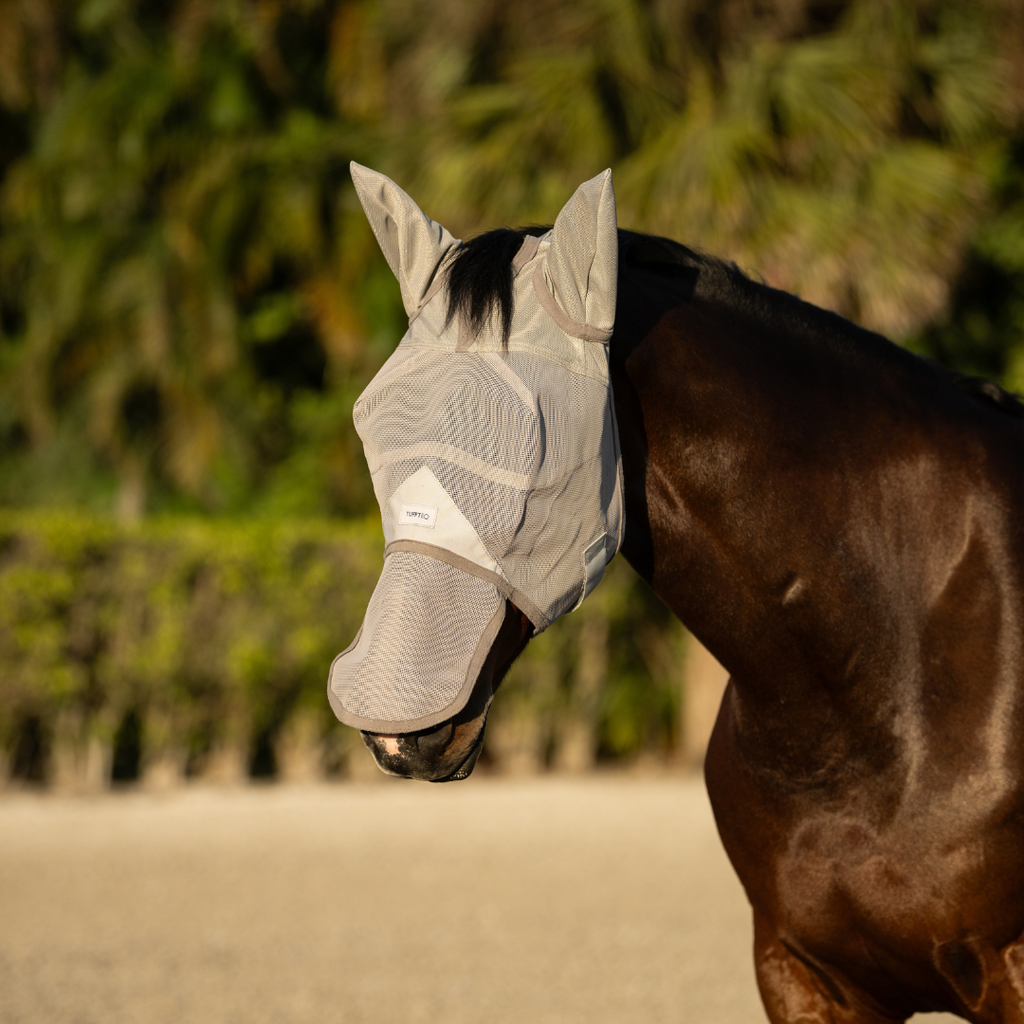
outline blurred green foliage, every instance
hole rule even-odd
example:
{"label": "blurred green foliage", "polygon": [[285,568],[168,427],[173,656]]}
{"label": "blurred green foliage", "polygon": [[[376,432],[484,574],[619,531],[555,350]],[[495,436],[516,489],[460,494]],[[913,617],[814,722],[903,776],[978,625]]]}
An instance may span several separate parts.
{"label": "blurred green foliage", "polygon": [[[17,775],[46,778],[54,772],[55,747],[76,748],[92,739],[107,751],[108,766],[128,727],[137,731],[139,771],[169,755],[183,772],[203,774],[219,749],[232,748],[249,771],[272,773],[277,745],[291,741],[287,724],[301,722],[308,733],[302,738],[323,770],[342,770],[337,758],[353,741],[336,722],[324,697],[327,665],[355,636],[380,569],[381,539],[377,523],[163,518],[120,528],[107,519],[76,513],[7,512],[0,517],[0,741]],[[557,752],[567,722],[587,729],[588,752],[611,757],[671,749],[678,713],[679,669],[671,649],[682,633],[648,589],[620,559],[592,600],[537,639],[514,669],[495,713],[500,747],[503,720],[529,717],[534,746],[525,752],[541,765]],[[576,670],[581,644],[593,639],[596,621],[604,641],[589,651],[595,671],[584,687]]]}
{"label": "blurred green foliage", "polygon": [[[380,564],[375,502],[351,415],[353,401],[405,331],[399,293],[354,197],[346,165],[353,158],[390,174],[460,238],[499,224],[549,223],[579,182],[612,165],[622,226],[664,234],[735,260],[767,280],[951,364],[1024,390],[1024,6],[1017,0],[520,0],[0,0],[0,508],[0,735],[24,764],[50,763],[40,754],[92,739],[119,750],[132,735],[147,751],[174,750],[198,772],[225,743],[264,768],[287,733],[321,745],[322,759],[345,760],[322,697],[327,664],[354,634]],[[497,760],[586,766],[588,758],[670,750],[677,730],[682,631],[626,567],[617,564],[590,601],[528,647],[496,705],[487,754]]]}
{"label": "blurred green foliage", "polygon": [[389,172],[460,237],[500,223],[549,222],[579,181],[613,165],[622,225],[672,236],[739,261],[769,281],[965,368],[1024,385],[1024,120],[1024,10],[1017,0],[525,0],[517,6],[485,0],[0,0],[0,502],[19,505],[80,504],[133,519],[148,511],[362,515],[373,500],[350,418],[351,402],[403,332],[399,296],[351,192],[346,163],[353,157]]}
{"label": "blurred green foliage", "polygon": [[164,732],[157,744],[174,744],[197,763],[222,739],[245,743],[273,729],[297,707],[313,707],[326,726],[332,717],[324,699],[325,668],[356,632],[380,568],[379,529],[373,523],[253,522],[160,519],[139,527],[117,528],[110,521],[76,513],[6,513],[0,519],[0,735],[8,749],[17,744],[26,718],[34,718],[51,737],[62,718],[77,730],[98,731],[107,738],[130,711]]}

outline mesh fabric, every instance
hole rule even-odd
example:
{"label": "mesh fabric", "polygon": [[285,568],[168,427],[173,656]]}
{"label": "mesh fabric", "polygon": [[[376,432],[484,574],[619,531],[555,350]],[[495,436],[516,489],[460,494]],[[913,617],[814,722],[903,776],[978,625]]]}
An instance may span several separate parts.
{"label": "mesh fabric", "polygon": [[[412,320],[404,339],[355,404],[354,414],[381,509],[385,540],[385,565],[357,642],[334,662],[330,685],[333,706],[343,722],[379,732],[411,732],[455,715],[468,700],[481,657],[496,636],[504,597],[514,602],[540,631],[586,598],[620,544],[623,528],[620,461],[609,379],[607,342],[614,318],[615,275],[614,200],[607,174],[584,184],[548,234],[526,244],[514,264],[512,327],[506,345],[495,323],[470,336],[464,323],[446,324],[447,291],[434,272],[421,273],[451,236],[441,237],[411,278],[419,282],[405,301]],[[396,267],[400,228],[381,241]],[[434,237],[414,221],[420,240]]]}
{"label": "mesh fabric", "polygon": [[334,661],[329,692],[336,711],[344,709],[345,717],[360,728],[387,731],[396,722],[420,721],[419,729],[449,716],[444,713],[476,679],[468,678],[481,640],[496,617],[499,626],[505,603],[491,582],[474,577],[438,559],[419,554],[399,551],[387,556],[380,580],[371,598],[361,631],[352,646]]}

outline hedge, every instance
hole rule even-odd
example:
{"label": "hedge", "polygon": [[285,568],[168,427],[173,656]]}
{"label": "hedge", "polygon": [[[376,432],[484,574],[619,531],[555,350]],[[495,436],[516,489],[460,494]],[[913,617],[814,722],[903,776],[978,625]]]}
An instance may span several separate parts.
{"label": "hedge", "polygon": [[[360,773],[368,762],[355,734],[336,723],[323,695],[330,661],[355,635],[381,567],[382,541],[378,522],[161,519],[130,527],[82,514],[2,511],[0,515],[0,738],[10,782],[89,787],[141,779],[156,785],[190,777],[308,777]],[[674,740],[682,633],[642,582],[617,558],[603,583],[583,607],[535,640],[513,669],[496,702],[483,763],[509,770],[536,770],[545,766],[585,767],[594,761],[670,751]]]}

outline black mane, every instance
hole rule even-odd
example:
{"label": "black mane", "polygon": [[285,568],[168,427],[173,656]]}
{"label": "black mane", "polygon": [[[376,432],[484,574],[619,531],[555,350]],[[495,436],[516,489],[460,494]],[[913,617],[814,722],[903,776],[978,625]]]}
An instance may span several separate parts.
{"label": "black mane", "polygon": [[503,345],[507,345],[511,329],[513,310],[513,285],[512,262],[526,235],[542,235],[551,228],[544,226],[536,226],[517,229],[501,228],[484,233],[463,244],[455,253],[448,264],[448,302],[446,326],[450,325],[458,314],[462,314],[468,321],[474,332],[479,332],[497,311],[501,325]]}
{"label": "black mane", "polygon": [[[695,295],[751,311],[769,321],[785,320],[788,328],[809,336],[850,341],[872,339],[890,349],[888,340],[862,329],[837,314],[813,306],[792,295],[751,279],[734,264],[698,252],[670,239],[618,229],[621,264],[670,278],[678,275],[686,298]],[[549,230],[549,226],[532,226],[517,229],[499,228],[480,235],[463,244],[449,260],[447,324],[461,314],[477,332],[496,314],[501,325],[503,344],[508,343],[513,313],[512,262],[526,235],[540,235]],[[900,353],[931,370],[980,403],[1014,418],[1024,419],[1024,405],[1017,397],[987,379],[962,374],[898,348]]]}

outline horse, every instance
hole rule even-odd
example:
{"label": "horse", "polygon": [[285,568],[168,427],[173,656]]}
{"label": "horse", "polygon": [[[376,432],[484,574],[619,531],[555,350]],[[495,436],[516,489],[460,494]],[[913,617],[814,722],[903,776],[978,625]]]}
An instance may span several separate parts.
{"label": "horse", "polygon": [[[734,266],[673,241],[620,229],[615,323],[609,346],[610,375],[621,454],[626,526],[620,553],[730,674],[703,768],[721,840],[752,906],[756,979],[771,1024],[884,1024],[924,1011],[950,1011],[978,1024],[1024,1020],[1024,406],[990,382],[958,376],[845,319],[750,278]],[[402,735],[363,730],[364,741],[382,769],[413,779],[463,778],[481,748],[490,697],[535,630],[524,610],[509,598],[467,704],[448,720]],[[545,228],[490,231],[456,248],[448,261],[449,315],[461,309],[510,317],[512,262],[524,240]]]}

